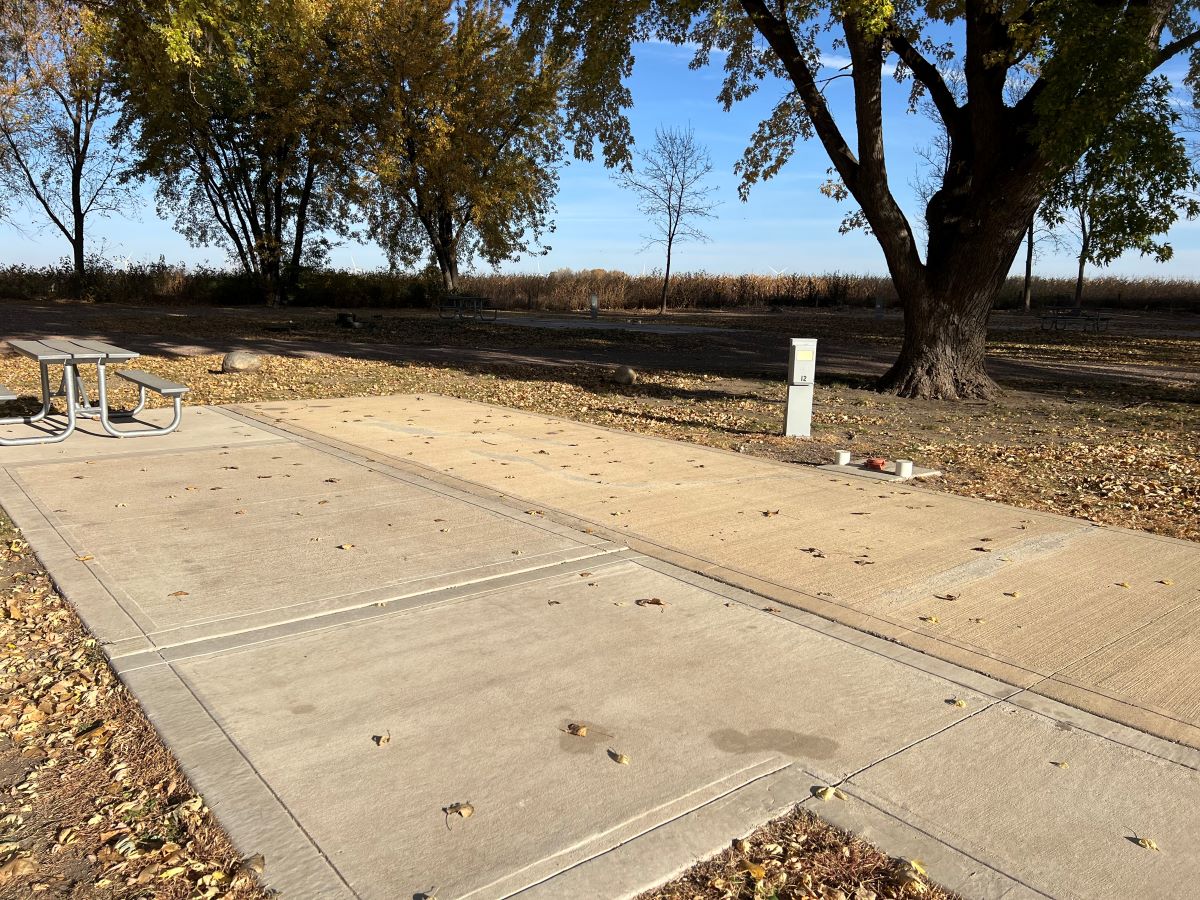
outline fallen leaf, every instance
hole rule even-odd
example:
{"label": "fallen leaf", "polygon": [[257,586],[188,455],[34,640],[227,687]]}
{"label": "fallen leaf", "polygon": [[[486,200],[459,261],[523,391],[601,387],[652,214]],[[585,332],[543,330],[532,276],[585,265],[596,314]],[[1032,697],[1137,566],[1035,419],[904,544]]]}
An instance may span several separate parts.
{"label": "fallen leaf", "polygon": [[765,517],[771,517],[776,516],[780,514],[780,510],[764,510],[760,513]]}
{"label": "fallen leaf", "polygon": [[941,620],[935,615],[927,615],[925,616],[920,616],[919,619],[930,624],[938,624]]}
{"label": "fallen leaf", "polygon": [[189,596],[189,592],[180,590],[171,593],[167,596],[172,597],[182,597]]}
{"label": "fallen leaf", "polygon": [[1051,764],[1061,769],[1065,769],[1069,768],[1068,762],[1064,761],[1051,761]]}
{"label": "fallen leaf", "polygon": [[757,881],[763,880],[766,876],[766,870],[763,865],[747,860],[742,860],[739,864],[740,869],[750,875],[750,877]]}
{"label": "fallen leaf", "polygon": [[36,863],[31,859],[27,857],[22,857],[11,860],[0,867],[0,884],[6,883],[11,878],[35,874],[38,870]]}
{"label": "fallen leaf", "polygon": [[354,549],[355,545],[351,543],[345,543],[341,545],[338,545],[338,549],[343,550],[347,550]]}
{"label": "fallen leaf", "polygon": [[1153,839],[1144,837],[1139,837],[1134,841],[1137,845],[1145,849],[1157,852],[1161,852],[1159,847]]}
{"label": "fallen leaf", "polygon": [[637,599],[635,602],[637,606],[646,607],[651,606],[664,607],[668,604],[664,601],[655,597]]}
{"label": "fallen leaf", "polygon": [[383,734],[379,735],[375,735],[371,738],[376,744],[377,746],[382,747],[390,743],[391,739],[390,729]]}
{"label": "fallen leaf", "polygon": [[955,601],[960,598],[958,594],[946,593],[948,594],[937,595],[933,595],[938,599],[949,601]]}
{"label": "fallen leaf", "polygon": [[1126,589],[1130,588],[1130,583],[1122,581],[1124,582],[1118,582],[1115,586],[1121,587]]}
{"label": "fallen leaf", "polygon": [[609,757],[617,764],[628,766],[630,763],[630,758],[624,754],[611,749],[607,751]]}
{"label": "fallen leaf", "polygon": [[831,786],[819,785],[810,789],[813,796],[827,803],[831,799],[847,800],[847,795],[839,789]]}
{"label": "fallen leaf", "polygon": [[967,701],[961,698],[956,697],[948,700],[946,702],[951,705],[958,708],[965,708],[967,705]]}
{"label": "fallen leaf", "polygon": [[475,811],[473,805],[469,802],[464,802],[460,803],[454,803],[442,809],[445,817],[446,830],[450,830],[449,822],[450,816],[457,815],[464,819],[472,817]]}
{"label": "fallen leaf", "polygon": [[779,613],[781,609],[774,607],[769,606],[767,607],[763,607],[763,611],[770,613]]}
{"label": "fallen leaf", "polygon": [[95,556],[89,555],[82,555],[76,557],[77,560],[83,562],[93,561]]}
{"label": "fallen leaf", "polygon": [[588,732],[588,726],[583,724],[572,723],[567,726],[567,732],[574,736],[585,737]]}
{"label": "fallen leaf", "polygon": [[1014,598],[1018,598],[1022,595],[1017,591],[1013,591],[1011,592],[1004,592],[1004,596]]}
{"label": "fallen leaf", "polygon": [[1157,583],[1167,586],[1172,586],[1174,583],[1174,581],[1170,579],[1161,579]]}
{"label": "fallen leaf", "polygon": [[561,601],[557,600],[548,600],[546,605],[561,605]]}

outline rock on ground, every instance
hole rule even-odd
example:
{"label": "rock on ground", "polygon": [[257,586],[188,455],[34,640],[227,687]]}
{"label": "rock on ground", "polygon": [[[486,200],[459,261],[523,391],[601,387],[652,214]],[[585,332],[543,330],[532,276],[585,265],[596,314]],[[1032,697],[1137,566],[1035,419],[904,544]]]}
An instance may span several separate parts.
{"label": "rock on ground", "polygon": [[222,363],[222,373],[254,372],[260,369],[263,361],[262,356],[248,351],[239,350],[227,353],[224,357]]}
{"label": "rock on ground", "polygon": [[635,370],[627,366],[621,366],[614,370],[612,376],[612,380],[618,384],[631,385],[636,383],[637,379],[637,374]]}

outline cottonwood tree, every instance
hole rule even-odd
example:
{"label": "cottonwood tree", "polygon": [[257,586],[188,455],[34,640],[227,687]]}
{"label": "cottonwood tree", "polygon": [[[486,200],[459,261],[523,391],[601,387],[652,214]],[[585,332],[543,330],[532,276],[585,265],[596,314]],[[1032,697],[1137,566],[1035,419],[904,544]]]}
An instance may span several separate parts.
{"label": "cottonwood tree", "polygon": [[201,0],[181,6],[164,0],[133,0],[111,7],[116,26],[114,52],[120,63],[124,121],[138,151],[137,172],[157,179],[159,209],[175,215],[179,230],[196,245],[223,243],[272,306],[286,302],[305,263],[320,257],[326,232],[345,235],[350,229],[351,178],[346,85],[353,83],[341,51],[352,29],[349,17],[354,4],[323,0]]}
{"label": "cottonwood tree", "polygon": [[85,272],[88,217],[116,212],[129,197],[119,177],[126,148],[113,132],[117,109],[113,93],[113,70],[103,50],[105,23],[92,12],[66,0],[5,0],[0,5],[0,189],[6,202],[15,197],[65,237],[70,244],[76,284]]}
{"label": "cottonwood tree", "polygon": [[1200,181],[1183,138],[1175,130],[1181,119],[1170,103],[1171,83],[1160,76],[1143,87],[1100,138],[1054,185],[1041,207],[1040,218],[1067,243],[1072,243],[1077,260],[1074,305],[1082,305],[1086,264],[1105,266],[1132,249],[1161,263],[1171,259],[1173,248],[1161,238],[1180,216],[1195,217],[1200,211],[1195,194]]}
{"label": "cottonwood tree", "polygon": [[518,41],[503,20],[503,4],[474,0],[413,3],[402,0],[375,0],[361,28],[361,55],[356,64],[362,77],[360,124],[365,126],[366,170],[369,187],[364,193],[371,231],[394,264],[410,265],[429,254],[436,260],[446,291],[457,291],[460,263],[477,255],[493,265],[538,247],[548,228],[557,181],[557,164],[563,153],[563,124],[559,106],[563,68],[529,42]]}
{"label": "cottonwood tree", "polygon": [[673,250],[675,245],[689,240],[708,241],[710,237],[700,228],[699,220],[713,217],[712,211],[717,204],[712,199],[713,187],[703,182],[713,168],[707,150],[695,140],[694,128],[656,128],[654,145],[648,150],[640,152],[641,166],[623,169],[616,175],[618,183],[638,194],[640,211],[652,222],[655,232],[648,239],[648,244],[661,245],[665,250],[665,265],[660,304],[660,314],[665,314],[667,309]]}
{"label": "cottonwood tree", "polygon": [[[880,246],[905,312],[903,344],[898,359],[879,387],[908,396],[952,399],[993,396],[998,389],[984,368],[987,319],[1028,226],[1046,191],[1104,131],[1155,69],[1200,44],[1197,0],[1137,0],[1116,4],[1085,0],[969,0],[947,4],[920,4],[907,0],[848,0],[839,3],[778,0],[638,0],[617,4],[596,0],[518,0],[517,22],[528,32],[578,59],[569,93],[576,155],[589,159],[597,139],[609,164],[628,161],[631,132],[623,110],[633,102],[625,81],[632,69],[631,47],[636,40],[657,39],[695,46],[694,68],[707,64],[715,50],[724,53],[725,80],[718,99],[727,107],[765,86],[784,85],[783,95],[755,133],[739,167],[745,187],[775,175],[789,159],[799,138],[817,138]],[[917,97],[929,96],[950,139],[950,163],[923,211],[927,235],[923,248],[891,187],[885,150],[884,84],[885,62]],[[821,49],[831,31],[850,55],[851,115],[840,119],[828,97],[837,87],[820,81]],[[1006,95],[1009,75],[1033,60],[1039,72],[1017,100]],[[966,96],[955,97],[946,73],[960,70]]]}

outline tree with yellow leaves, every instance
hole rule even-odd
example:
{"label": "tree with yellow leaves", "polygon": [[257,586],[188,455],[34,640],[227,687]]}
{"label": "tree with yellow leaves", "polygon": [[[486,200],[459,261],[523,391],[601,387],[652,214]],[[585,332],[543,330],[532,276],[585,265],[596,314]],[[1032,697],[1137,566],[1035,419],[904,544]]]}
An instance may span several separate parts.
{"label": "tree with yellow leaves", "polygon": [[124,120],[138,151],[137,172],[157,179],[159,209],[174,213],[181,232],[196,244],[223,243],[272,306],[286,301],[306,263],[318,260],[328,245],[326,234],[349,234],[353,193],[347,94],[357,77],[347,69],[346,45],[354,4],[325,0],[199,0],[182,6],[165,0],[134,0],[111,7],[115,28],[114,54],[120,64]]}
{"label": "tree with yellow leaves", "polygon": [[368,187],[364,194],[370,229],[394,264],[411,265],[428,253],[436,260],[445,290],[457,290],[460,263],[477,255],[494,265],[537,247],[548,226],[557,179],[556,164],[562,155],[562,125],[558,108],[563,69],[552,60],[515,38],[502,19],[502,4],[473,0],[413,3],[400,0],[376,0],[360,30],[360,124],[364,125],[365,169]]}

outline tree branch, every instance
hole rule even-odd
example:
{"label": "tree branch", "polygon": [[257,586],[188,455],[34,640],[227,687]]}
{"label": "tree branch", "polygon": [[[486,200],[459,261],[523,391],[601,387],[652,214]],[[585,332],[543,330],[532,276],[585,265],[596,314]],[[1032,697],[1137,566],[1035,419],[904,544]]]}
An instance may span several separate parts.
{"label": "tree branch", "polygon": [[1156,68],[1180,53],[1200,44],[1200,29],[1176,40],[1163,47],[1160,51],[1156,63]]}
{"label": "tree branch", "polygon": [[816,84],[811,68],[801,53],[787,24],[772,14],[763,0],[740,0],[742,6],[756,28],[764,37],[784,67],[800,95],[815,130],[843,181],[849,187],[858,183],[860,170],[859,164],[832,116],[824,96]]}
{"label": "tree branch", "polygon": [[893,30],[887,37],[893,49],[919,82],[925,86],[947,129],[953,134],[961,111],[952,92],[936,67],[925,58],[904,36]]}

